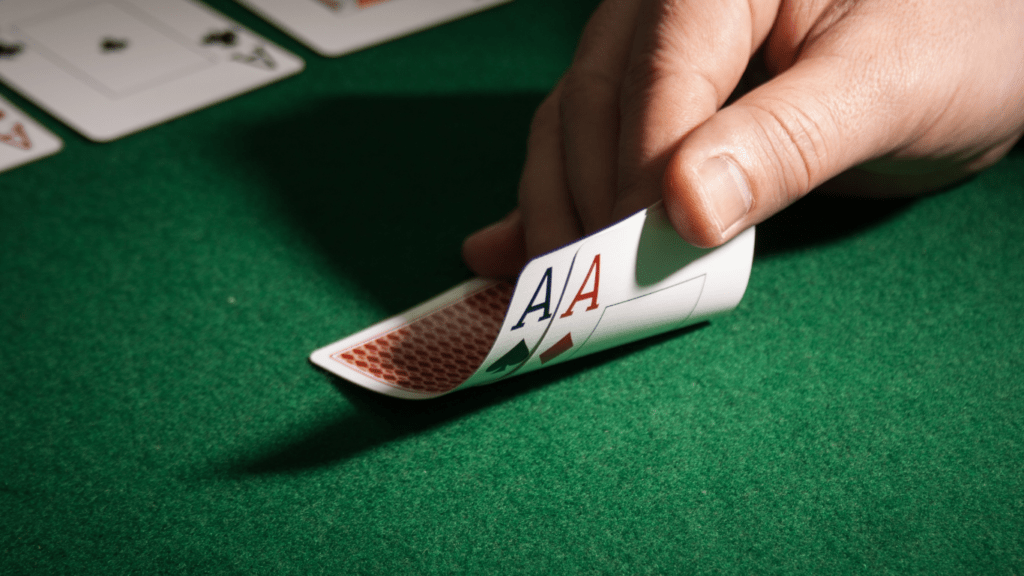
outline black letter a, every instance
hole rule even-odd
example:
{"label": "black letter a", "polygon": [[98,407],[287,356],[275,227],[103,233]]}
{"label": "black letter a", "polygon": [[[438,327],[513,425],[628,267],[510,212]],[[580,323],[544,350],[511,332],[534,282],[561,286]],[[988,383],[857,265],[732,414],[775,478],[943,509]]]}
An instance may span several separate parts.
{"label": "black letter a", "polygon": [[[527,308],[516,325],[510,329],[513,330],[523,327],[527,315],[532,312],[539,310],[543,310],[543,315],[537,320],[544,320],[551,317],[550,307],[551,295],[552,269],[550,266],[545,272]],[[541,290],[542,286],[545,287],[545,298],[543,302],[539,304],[534,304]]]}

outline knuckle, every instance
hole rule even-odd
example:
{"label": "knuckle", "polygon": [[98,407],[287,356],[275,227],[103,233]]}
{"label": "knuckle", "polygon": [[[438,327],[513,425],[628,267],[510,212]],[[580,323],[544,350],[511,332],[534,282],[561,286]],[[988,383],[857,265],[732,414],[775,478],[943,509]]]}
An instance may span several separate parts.
{"label": "knuckle", "polygon": [[642,58],[637,59],[629,64],[624,72],[619,95],[623,102],[647,102],[652,97],[663,91],[665,86],[678,86],[680,79],[687,89],[673,94],[678,98],[697,105],[704,103],[713,103],[716,109],[724,103],[730,92],[721,88],[714,72],[690,62],[682,62],[677,58],[675,49],[667,46],[662,46],[651,50]]}
{"label": "knuckle", "polygon": [[[694,59],[691,54],[695,42],[700,44],[703,40],[696,40],[683,32],[679,24],[691,17],[692,3],[684,0],[660,0],[651,6],[653,13],[648,16],[654,27],[638,47],[638,53],[625,65],[621,90],[622,100],[641,99],[664,80],[682,76],[688,81],[700,83],[699,91],[703,92],[709,87],[719,103],[725,98],[717,98],[716,82],[707,81],[717,75],[718,71],[704,70],[701,59]],[[720,32],[722,38],[732,37],[729,30]],[[724,23],[727,28],[735,27],[734,23]]]}
{"label": "knuckle", "polygon": [[597,68],[582,65],[572,66],[562,79],[561,92],[561,97],[559,101],[560,113],[564,115],[571,114],[574,110],[593,102],[606,102],[613,101],[617,98],[620,81],[618,77],[607,71]]}
{"label": "knuckle", "polygon": [[665,58],[659,55],[659,51],[655,50],[646,57],[633,60],[625,69],[620,91],[620,98],[624,101],[642,101],[650,92],[651,88],[667,75],[667,67],[664,62]]}
{"label": "knuckle", "polygon": [[799,105],[781,100],[774,100],[763,105],[755,106],[758,126],[762,129],[767,157],[776,160],[767,162],[776,172],[776,176],[789,196],[790,201],[808,192],[812,188],[827,179],[827,170],[834,155],[827,135],[835,133],[835,126],[827,107],[817,103],[808,107],[805,100]]}

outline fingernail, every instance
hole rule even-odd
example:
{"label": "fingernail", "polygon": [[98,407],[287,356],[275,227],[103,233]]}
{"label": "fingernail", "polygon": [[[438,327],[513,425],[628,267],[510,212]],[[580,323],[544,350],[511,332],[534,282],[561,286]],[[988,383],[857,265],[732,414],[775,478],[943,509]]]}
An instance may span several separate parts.
{"label": "fingernail", "polygon": [[734,162],[724,157],[714,157],[704,161],[697,170],[704,190],[706,200],[719,227],[719,232],[723,233],[746,215],[752,204],[753,200],[750,188],[743,174]]}

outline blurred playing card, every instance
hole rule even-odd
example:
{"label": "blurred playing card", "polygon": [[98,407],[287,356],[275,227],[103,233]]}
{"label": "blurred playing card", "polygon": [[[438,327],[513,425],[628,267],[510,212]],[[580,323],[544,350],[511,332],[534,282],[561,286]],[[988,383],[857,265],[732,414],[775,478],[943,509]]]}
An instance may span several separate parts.
{"label": "blurred playing card", "polygon": [[5,99],[0,98],[0,172],[22,165],[35,160],[55,154],[62,149],[63,143],[58,137],[22,112]]}
{"label": "blurred playing card", "polygon": [[237,0],[275,24],[320,54],[326,56],[338,56],[403,36],[507,2],[512,0]]}
{"label": "blurred playing card", "polygon": [[5,0],[0,3],[0,54],[0,79],[82,134],[95,141],[109,141],[237,95],[299,72],[304,62],[222,16],[189,0]]}

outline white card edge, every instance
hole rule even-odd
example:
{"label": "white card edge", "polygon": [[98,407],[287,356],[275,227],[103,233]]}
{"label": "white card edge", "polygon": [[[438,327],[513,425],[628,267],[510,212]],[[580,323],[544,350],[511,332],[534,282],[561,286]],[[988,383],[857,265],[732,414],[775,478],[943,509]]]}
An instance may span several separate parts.
{"label": "white card edge", "polygon": [[348,368],[330,357],[339,350],[350,347],[355,343],[367,339],[368,335],[376,335],[389,331],[427,315],[466,295],[482,290],[502,281],[498,280],[475,277],[460,283],[430,299],[403,312],[393,315],[362,330],[331,343],[312,352],[309,357],[310,362],[327,371],[355,384],[390,396],[408,399],[429,399],[450,393],[463,387],[462,383],[445,392],[430,393],[411,391],[387,385]]}
{"label": "white card edge", "polygon": [[429,20],[393,34],[366,42],[354,44],[325,43],[304,33],[300,33],[297,28],[264,10],[248,0],[235,0],[240,4],[267,22],[283,31],[289,36],[317,54],[329,58],[336,58],[348,55],[378,46],[465,18],[505,4],[510,3],[514,0],[487,0],[480,5],[454,15]]}

